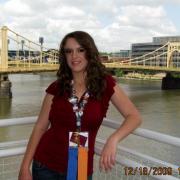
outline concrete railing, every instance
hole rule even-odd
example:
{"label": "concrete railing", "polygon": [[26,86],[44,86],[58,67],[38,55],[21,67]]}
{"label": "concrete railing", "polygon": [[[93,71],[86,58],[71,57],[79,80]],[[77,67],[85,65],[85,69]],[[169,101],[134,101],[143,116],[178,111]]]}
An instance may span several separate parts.
{"label": "concrete railing", "polygon": [[[141,128],[137,128],[132,134],[157,141],[163,143],[164,143],[178,147],[180,147],[180,138],[175,137],[160,133]],[[6,142],[0,143],[0,158],[14,156],[19,155],[23,155],[27,144],[27,140],[20,140],[18,141]],[[179,167],[170,163],[166,162],[163,161],[141,153],[135,151],[127,148],[118,146],[118,150],[126,152],[140,158],[141,159],[142,158],[160,165],[163,167],[171,167],[173,171],[174,172],[178,174],[179,173],[178,169]],[[31,124],[36,122],[37,117],[26,117],[22,118],[6,119],[0,120],[0,127],[11,126],[16,125]],[[143,164],[127,158],[117,155],[117,159],[116,160],[117,164],[120,164],[126,167],[130,167],[135,168],[144,166]],[[148,176],[152,176],[153,178],[167,180],[171,180],[179,179],[175,177],[170,175],[167,176],[163,175],[154,175],[153,170],[152,172],[152,167],[149,167],[146,165]],[[118,128],[120,124],[111,120],[105,118],[102,125],[115,129],[117,129]],[[96,146],[95,148],[95,152],[98,156],[99,155],[101,154],[102,146],[103,145],[105,144],[105,140],[104,140],[97,138],[95,142],[102,145],[100,146]],[[12,147],[17,146],[14,148]]]}

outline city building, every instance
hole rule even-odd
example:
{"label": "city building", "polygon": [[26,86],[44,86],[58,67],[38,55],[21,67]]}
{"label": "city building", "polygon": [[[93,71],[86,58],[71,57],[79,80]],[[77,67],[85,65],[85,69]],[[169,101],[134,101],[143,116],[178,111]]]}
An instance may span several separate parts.
{"label": "city building", "polygon": [[16,59],[17,55],[18,56],[21,58],[25,58],[23,57],[28,58],[29,57],[29,52],[30,54],[30,56],[33,57],[34,57],[40,54],[40,52],[38,51],[34,51],[22,50],[24,51],[20,50],[19,51],[13,50],[8,50],[8,56],[10,59],[11,60]]}
{"label": "city building", "polygon": [[110,61],[114,61],[112,62],[117,61],[122,61],[130,59],[131,55],[131,50],[121,50],[117,52],[114,52],[110,53],[110,59],[109,57]]}
{"label": "city building", "polygon": [[[153,37],[152,42],[140,43],[136,43],[132,44],[131,51],[131,57],[132,59],[138,57],[139,57],[154,51],[159,48],[166,44],[168,42],[180,42],[180,36],[165,36],[163,37]],[[175,64],[172,66],[179,66],[180,64],[180,53],[178,52],[173,52],[172,59],[172,64]],[[164,64],[162,63],[166,63],[166,55],[160,57],[158,57],[157,60],[160,66]],[[166,51],[167,51],[167,47],[163,47],[165,48],[163,49],[158,50],[159,53]],[[143,64],[143,62],[139,64]],[[148,64],[148,62],[145,63]]]}
{"label": "city building", "polygon": [[119,52],[115,52],[111,53],[111,57],[115,57],[124,58],[129,58],[131,54],[131,51],[129,50],[120,50]]}
{"label": "city building", "polygon": [[161,47],[168,42],[180,42],[180,36],[164,36],[162,37],[153,37],[152,42],[140,43],[136,43],[132,44],[131,51],[131,58],[133,58],[138,57],[153,51],[156,50],[156,49]]}

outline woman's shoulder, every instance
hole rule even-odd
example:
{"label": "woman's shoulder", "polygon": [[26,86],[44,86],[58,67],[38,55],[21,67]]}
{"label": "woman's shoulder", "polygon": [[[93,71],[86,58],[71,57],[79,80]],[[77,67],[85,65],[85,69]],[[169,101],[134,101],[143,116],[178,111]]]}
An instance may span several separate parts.
{"label": "woman's shoulder", "polygon": [[58,80],[53,81],[50,85],[49,85],[45,91],[47,91],[45,92],[53,95],[56,95],[58,92],[58,83],[59,85]]}
{"label": "woman's shoulder", "polygon": [[116,84],[116,79],[111,75],[109,74],[105,76],[106,86],[105,92],[105,96],[109,97],[107,98],[110,99],[114,92],[114,87]]}
{"label": "woman's shoulder", "polygon": [[111,74],[107,74],[106,76],[105,74],[105,79],[108,87],[109,84],[110,85],[114,86],[116,84],[116,80]]}
{"label": "woman's shoulder", "polygon": [[107,74],[105,77],[106,87],[107,91],[109,89],[113,89],[116,84],[116,80],[111,74]]}

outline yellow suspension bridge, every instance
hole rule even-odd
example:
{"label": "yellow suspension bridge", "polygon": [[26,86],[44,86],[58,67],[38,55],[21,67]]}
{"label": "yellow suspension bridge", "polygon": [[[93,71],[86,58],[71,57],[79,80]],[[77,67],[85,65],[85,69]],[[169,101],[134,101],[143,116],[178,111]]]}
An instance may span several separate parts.
{"label": "yellow suspension bridge", "polygon": [[[5,26],[0,29],[0,74],[7,73],[29,72],[40,71],[47,71],[54,70],[58,69],[58,54],[57,50],[53,49],[49,50],[41,45],[15,32],[8,28],[8,27]],[[16,49],[13,51],[8,49],[10,49],[9,45],[10,46],[11,44],[11,48]]]}
{"label": "yellow suspension bridge", "polygon": [[[0,74],[7,73],[27,72],[40,71],[44,71],[57,70],[59,65],[58,58],[58,50],[49,50],[41,45],[15,32],[5,26],[0,29]],[[153,51],[142,56],[123,61],[117,61],[112,58],[110,63],[104,63],[106,67],[110,68],[135,69],[144,69],[168,72],[168,71],[173,72],[180,72],[180,42],[168,42],[161,47]],[[15,50],[15,54],[13,55],[9,53],[9,48],[10,44]]]}
{"label": "yellow suspension bridge", "polygon": [[[0,97],[12,97],[11,86],[8,76],[9,73],[27,73],[32,72],[51,71],[55,71],[59,68],[58,54],[58,50],[45,48],[42,42],[39,44],[17,33],[5,26],[0,29]],[[125,69],[125,71],[137,71],[146,69],[152,71],[158,71],[167,72],[166,77],[162,79],[162,89],[180,89],[180,79],[174,78],[171,76],[171,72],[180,73],[180,42],[168,42],[155,50],[142,56],[122,61],[117,61],[115,58],[110,60],[108,63],[103,63],[106,67],[114,70],[115,68],[120,69]]]}
{"label": "yellow suspension bridge", "polygon": [[104,64],[108,67],[115,68],[138,70],[136,69],[142,69],[158,71],[169,72],[180,72],[180,42],[168,42],[162,46],[151,52],[135,58],[133,58],[123,61],[118,62],[118,61],[112,63]]}

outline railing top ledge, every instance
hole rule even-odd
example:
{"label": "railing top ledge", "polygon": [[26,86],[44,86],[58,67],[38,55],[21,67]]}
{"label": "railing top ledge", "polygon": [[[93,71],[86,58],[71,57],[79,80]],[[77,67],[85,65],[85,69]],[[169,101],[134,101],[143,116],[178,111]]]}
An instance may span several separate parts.
{"label": "railing top ledge", "polygon": [[[141,128],[139,128],[132,132],[132,134],[146,138],[154,140],[159,142],[164,143],[171,145],[173,145],[177,147],[180,147],[180,138],[157,132]],[[30,117],[17,118],[9,119],[1,119],[0,122],[0,127],[10,126],[15,125],[19,125],[35,123],[37,119],[37,116],[34,116]],[[105,118],[103,121],[102,125],[115,129],[117,129],[120,125],[120,123],[113,121],[109,119]]]}
{"label": "railing top ledge", "polygon": [[34,122],[38,119],[37,118],[36,116],[32,116],[30,117],[24,117],[18,118],[4,119],[0,119],[0,127],[11,126],[16,125],[20,125],[27,124],[36,123]]}
{"label": "railing top ledge", "polygon": [[[132,133],[132,134],[146,138],[154,140],[159,142],[164,143],[171,145],[173,145],[177,147],[180,147],[180,137],[176,137],[161,133],[146,129],[142,128],[138,128],[133,132]],[[116,129],[118,128],[120,124],[117,122],[107,119],[106,118],[103,122],[103,125]]]}

